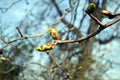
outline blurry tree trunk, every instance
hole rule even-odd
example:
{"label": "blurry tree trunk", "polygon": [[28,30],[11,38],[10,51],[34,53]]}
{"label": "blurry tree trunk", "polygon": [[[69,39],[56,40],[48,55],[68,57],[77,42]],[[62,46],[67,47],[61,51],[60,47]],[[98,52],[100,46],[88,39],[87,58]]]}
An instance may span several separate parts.
{"label": "blurry tree trunk", "polygon": [[[90,67],[93,61],[92,56],[92,52],[91,54],[92,50],[92,47],[95,40],[95,37],[93,37],[91,38],[90,39],[85,41],[84,44],[82,42],[82,51],[83,49],[82,57],[81,56],[79,59],[80,64],[79,66],[83,67],[82,68],[77,74],[77,78],[78,76],[77,80],[86,80],[86,71],[89,76],[90,74],[91,67]],[[95,21],[91,19],[90,25],[88,30],[87,34],[93,33],[95,30],[96,32],[96,30],[98,26],[98,25]],[[100,13],[100,9],[97,5],[97,8],[94,13],[94,14],[100,21],[102,18],[102,17]],[[102,9],[105,9],[106,3],[108,1],[104,0],[103,0],[102,5]],[[92,0],[89,1],[91,2]],[[80,60],[82,60],[81,62]],[[82,64],[80,63],[82,62]],[[83,59],[81,59],[80,58],[81,58]]]}

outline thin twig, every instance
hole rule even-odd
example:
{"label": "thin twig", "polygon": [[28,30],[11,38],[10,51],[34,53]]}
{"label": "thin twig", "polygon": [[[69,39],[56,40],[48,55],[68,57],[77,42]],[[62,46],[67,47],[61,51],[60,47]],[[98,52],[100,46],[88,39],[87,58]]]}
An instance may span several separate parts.
{"label": "thin twig", "polygon": [[1,70],[0,72],[3,73],[8,73],[15,69],[17,67],[13,66],[9,69],[10,70],[4,71]]}
{"label": "thin twig", "polygon": [[15,39],[8,42],[6,42],[6,44],[0,49],[4,49],[5,48],[10,44],[19,40],[22,40],[30,38],[34,38],[42,36],[48,32],[48,28],[47,30],[40,34],[33,35],[20,37],[21,38],[15,38]]}
{"label": "thin twig", "polygon": [[52,55],[51,56],[50,51],[47,51],[47,53],[49,56],[55,63],[58,67],[66,73],[67,78],[69,78],[70,74],[69,72],[68,72],[57,62],[56,61]]}
{"label": "thin twig", "polygon": [[49,69],[49,68],[39,63],[35,62],[25,62],[22,64],[16,64],[13,62],[8,58],[5,58],[7,59],[3,61],[8,61],[12,66],[9,70],[5,71],[0,70],[2,71],[0,71],[2,73],[8,73],[15,69],[17,65],[18,66],[25,66],[29,64],[36,64],[40,66],[46,68],[44,69]]}
{"label": "thin twig", "polygon": [[120,22],[120,16],[115,19],[105,24],[106,26],[107,27],[112,25],[118,22],[119,20]]}
{"label": "thin twig", "polygon": [[25,62],[22,64],[18,66],[25,66],[29,64],[36,64],[46,69],[50,69],[49,68],[37,62]]}
{"label": "thin twig", "polygon": [[9,70],[5,71],[0,70],[2,71],[0,71],[2,73],[8,73],[15,69],[16,67],[16,65],[8,58],[7,58],[3,61],[8,61],[12,66]]}
{"label": "thin twig", "polygon": [[[74,9],[75,5],[75,3],[73,4],[71,8],[67,8],[65,12],[63,14],[61,11],[59,8],[59,7],[56,2],[55,0],[52,0],[53,3],[57,9],[59,14],[60,14],[61,18],[60,16],[56,22],[54,22],[53,26],[56,25],[62,21],[66,15]],[[76,2],[78,0],[74,1]]]}
{"label": "thin twig", "polygon": [[114,24],[119,21],[120,21],[120,16],[119,16],[111,21],[105,24],[104,24],[96,17],[92,14],[88,14],[91,18],[97,22],[101,27],[108,27]]}
{"label": "thin twig", "polygon": [[50,51],[47,51],[47,53],[49,56],[55,63],[58,67],[61,67],[59,63],[57,62],[56,61],[52,55],[51,56]]}
{"label": "thin twig", "polygon": [[94,36],[101,32],[101,31],[106,28],[100,27],[98,27],[100,28],[96,31],[92,33],[87,35],[88,36],[84,36],[76,40],[56,40],[57,44],[69,43],[80,42],[81,42]]}
{"label": "thin twig", "polygon": [[16,27],[16,28],[19,33],[22,38],[23,36],[22,32],[21,32],[19,27]]}

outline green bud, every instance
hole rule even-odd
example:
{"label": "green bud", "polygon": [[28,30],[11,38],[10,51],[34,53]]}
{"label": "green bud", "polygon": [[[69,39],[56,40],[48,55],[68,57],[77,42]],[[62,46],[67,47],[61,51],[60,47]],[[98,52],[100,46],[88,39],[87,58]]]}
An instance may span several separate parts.
{"label": "green bud", "polygon": [[96,7],[97,6],[93,3],[90,3],[87,8],[87,13],[93,13]]}

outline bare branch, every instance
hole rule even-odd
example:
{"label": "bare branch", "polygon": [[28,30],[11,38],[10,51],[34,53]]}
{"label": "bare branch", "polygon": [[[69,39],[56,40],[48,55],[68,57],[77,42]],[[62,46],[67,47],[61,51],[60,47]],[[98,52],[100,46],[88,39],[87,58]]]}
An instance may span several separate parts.
{"label": "bare branch", "polygon": [[120,16],[119,16],[111,21],[105,24],[104,24],[97,18],[92,14],[88,14],[91,18],[97,22],[101,27],[107,27],[112,25],[119,21],[120,21]]}
{"label": "bare branch", "polygon": [[57,40],[56,42],[59,44],[68,43],[81,42],[94,36],[101,32],[104,28],[100,27],[98,30],[93,33],[89,34],[86,36],[84,36],[76,40]]}
{"label": "bare branch", "polygon": [[19,2],[23,0],[18,0],[14,2],[13,2],[10,6],[6,8],[0,7],[1,12],[4,13],[6,12],[12,7]]}
{"label": "bare branch", "polygon": [[106,27],[110,26],[118,22],[119,20],[120,22],[120,16],[118,16],[118,17],[110,22],[106,23],[105,26]]}
{"label": "bare branch", "polygon": [[56,61],[52,55],[51,56],[50,51],[47,51],[47,53],[51,59],[55,62],[56,66],[58,66],[58,68],[59,68],[66,73],[67,78],[71,77],[70,76],[70,73],[68,72],[57,62]]}
{"label": "bare branch", "polygon": [[[6,42],[5,46],[2,47],[2,49],[3,49],[9,45],[10,44],[19,40],[24,40],[25,39],[38,37],[42,36],[46,33],[48,32],[48,28],[47,30],[40,34],[33,35],[29,36],[25,36],[21,35],[23,36],[19,38],[15,38],[15,39],[8,42]],[[21,34],[21,30],[19,33]]]}
{"label": "bare branch", "polygon": [[23,36],[22,32],[21,32],[19,27],[16,27],[16,28],[19,33],[22,38]]}

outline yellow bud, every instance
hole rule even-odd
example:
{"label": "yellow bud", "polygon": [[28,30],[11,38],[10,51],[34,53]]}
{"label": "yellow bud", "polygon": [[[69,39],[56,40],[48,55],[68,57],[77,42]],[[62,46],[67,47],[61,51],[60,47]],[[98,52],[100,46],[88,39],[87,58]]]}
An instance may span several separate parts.
{"label": "yellow bud", "polygon": [[46,49],[46,44],[39,46],[35,49],[38,51],[45,51]]}
{"label": "yellow bud", "polygon": [[8,59],[4,57],[0,57],[0,60],[4,60],[2,61],[8,60]]}
{"label": "yellow bud", "polygon": [[35,49],[38,51],[47,51],[52,49],[56,46],[55,45],[54,43],[47,43],[49,44],[44,44],[40,46],[39,46]]}
{"label": "yellow bud", "polygon": [[51,25],[51,27],[49,27],[50,34],[54,40],[59,40],[59,35],[57,31],[55,29],[55,27],[54,29]]}
{"label": "yellow bud", "polygon": [[105,15],[111,15],[112,13],[110,11],[106,10],[101,10],[101,13]]}
{"label": "yellow bud", "polygon": [[110,19],[112,19],[116,17],[118,15],[115,15],[111,12],[107,10],[101,10],[101,13],[106,16]]}

